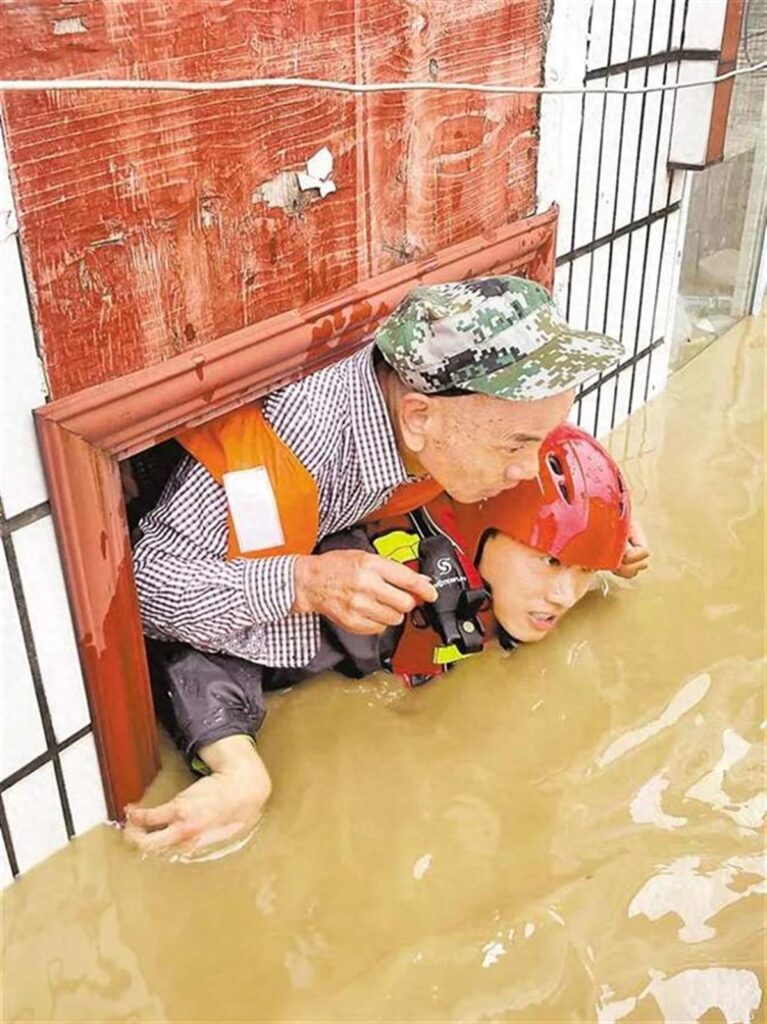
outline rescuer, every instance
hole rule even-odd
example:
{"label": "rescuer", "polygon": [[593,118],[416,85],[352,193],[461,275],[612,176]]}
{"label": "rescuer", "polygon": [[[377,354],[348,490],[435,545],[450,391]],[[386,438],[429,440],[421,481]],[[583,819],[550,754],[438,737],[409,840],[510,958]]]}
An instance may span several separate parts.
{"label": "rescuer", "polygon": [[[516,277],[494,277],[416,288],[396,309],[366,348],[332,365],[178,438],[189,453],[171,477],[156,507],[140,522],[133,563],[146,636],[212,656],[232,656],[260,668],[306,668],[320,652],[322,618],[356,635],[377,635],[438,595],[430,579],[408,567],[364,550],[315,551],[317,542],[368,517],[409,512],[444,490],[459,504],[483,501],[536,475],[540,443],[568,414],[575,386],[618,361],[621,345],[606,337],[571,329],[559,316],[550,295],[538,284]],[[170,849],[202,843],[206,835],[243,827],[257,818],[270,790],[269,776],[247,736],[226,734],[196,751],[213,772],[159,808],[130,810],[129,835],[141,849]],[[620,571],[633,576],[647,555],[637,530]]]}

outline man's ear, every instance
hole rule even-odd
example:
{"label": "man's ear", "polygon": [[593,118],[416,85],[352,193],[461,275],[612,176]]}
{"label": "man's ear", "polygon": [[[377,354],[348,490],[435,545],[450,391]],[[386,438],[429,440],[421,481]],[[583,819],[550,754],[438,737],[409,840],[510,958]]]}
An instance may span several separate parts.
{"label": "man's ear", "polygon": [[415,454],[420,453],[424,448],[427,440],[429,424],[434,412],[433,403],[429,397],[417,392],[408,391],[401,396],[399,409],[401,434],[406,447]]}

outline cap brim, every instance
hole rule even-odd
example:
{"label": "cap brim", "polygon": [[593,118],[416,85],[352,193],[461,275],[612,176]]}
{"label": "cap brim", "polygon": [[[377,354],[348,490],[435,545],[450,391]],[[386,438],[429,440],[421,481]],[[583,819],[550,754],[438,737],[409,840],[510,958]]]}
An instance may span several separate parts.
{"label": "cap brim", "polygon": [[617,365],[623,353],[623,347],[618,341],[597,333],[576,331],[566,326],[554,338],[529,355],[513,364],[481,377],[461,383],[461,387],[471,391],[510,400],[529,401],[560,394]]}

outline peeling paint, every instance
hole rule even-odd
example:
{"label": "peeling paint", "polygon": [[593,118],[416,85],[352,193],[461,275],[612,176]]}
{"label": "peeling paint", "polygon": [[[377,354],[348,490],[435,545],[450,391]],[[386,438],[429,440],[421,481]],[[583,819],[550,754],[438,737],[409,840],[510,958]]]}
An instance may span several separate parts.
{"label": "peeling paint", "polygon": [[219,220],[219,216],[216,208],[217,196],[203,194],[200,199],[200,221],[204,229],[208,229],[214,226]]}
{"label": "peeling paint", "polygon": [[326,145],[319,150],[307,160],[305,172],[299,172],[297,177],[299,188],[303,191],[318,189],[321,199],[338,190],[337,186],[330,176],[333,170],[333,156]]}
{"label": "peeling paint", "polygon": [[86,33],[88,29],[83,17],[71,17],[53,21],[53,34],[59,36]]}
{"label": "peeling paint", "polygon": [[[106,102],[101,93],[52,94],[50,105],[26,95],[14,96],[5,124],[16,180],[20,229],[39,337],[53,347],[49,355],[53,394],[58,397],[162,361],[190,346],[182,327],[194,322],[199,344],[332,294],[352,284],[519,219],[534,207],[535,167],[527,136],[536,120],[537,98],[501,101],[495,97],[402,103],[381,95],[364,100],[274,90],[252,102],[224,92],[206,98],[150,99],[127,92]],[[178,19],[171,4],[155,4],[149,32],[141,3],[120,4],[119,32],[105,4],[23,4],[24,19],[11,17],[0,1],[0,51],[12,77],[92,75],[94,48],[107,56],[128,40],[137,68],[169,61],[191,77],[235,77],[242,54],[298,75],[308,62],[319,61],[326,77],[386,79],[394,66],[418,65],[425,76],[441,79],[464,62],[477,66],[481,79],[538,82],[540,21],[533,0],[521,4],[526,16],[509,18],[507,0],[475,0],[475,5],[356,5],[334,0],[323,6],[297,0],[290,18],[277,0],[242,5],[200,0],[201,18]],[[76,264],[85,255],[91,282],[83,293]],[[304,192],[298,187],[298,172],[317,178]],[[324,152],[333,165],[315,171],[316,157]],[[505,170],[518,157],[519,167],[510,183]],[[462,110],[471,115],[473,128],[456,115]],[[518,135],[526,135],[521,151],[513,145]]]}
{"label": "peeling paint", "polygon": [[125,243],[125,232],[117,232],[105,238],[96,240],[90,243],[87,247],[90,250],[112,245],[121,245]]}
{"label": "peeling paint", "polygon": [[262,183],[253,193],[251,197],[251,204],[263,202],[271,209],[278,208],[282,209],[291,216],[299,217],[307,206],[316,199],[303,193],[299,188],[297,174],[292,171],[283,171],[271,179]]}

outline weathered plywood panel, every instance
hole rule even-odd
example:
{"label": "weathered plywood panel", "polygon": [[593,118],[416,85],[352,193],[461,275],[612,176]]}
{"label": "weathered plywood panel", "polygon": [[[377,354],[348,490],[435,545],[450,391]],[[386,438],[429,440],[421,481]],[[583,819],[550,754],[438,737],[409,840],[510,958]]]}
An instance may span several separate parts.
{"label": "weathered plywood panel", "polygon": [[[295,89],[203,94],[111,92],[7,94],[3,114],[35,317],[52,393],[58,397],[162,360],[179,352],[336,291],[381,270],[529,213],[534,205],[535,101],[528,98],[421,94],[356,97],[335,93]],[[201,0],[81,0],[77,3],[6,0],[0,7],[0,61],[8,77],[231,78],[288,74],[340,79],[429,78],[537,81],[540,62],[538,0],[482,0],[460,5],[431,0]],[[337,192],[324,199],[295,189],[295,174],[323,144],[334,154]]]}
{"label": "weathered plywood panel", "polygon": [[[534,204],[537,109],[537,97],[462,93],[412,92],[366,96],[369,190],[369,236],[372,272],[377,272],[529,214]],[[528,0],[480,0],[467,4],[428,0],[415,5],[403,0],[359,0],[361,71],[366,81],[401,80],[507,82],[538,84],[541,60],[539,7]]]}

